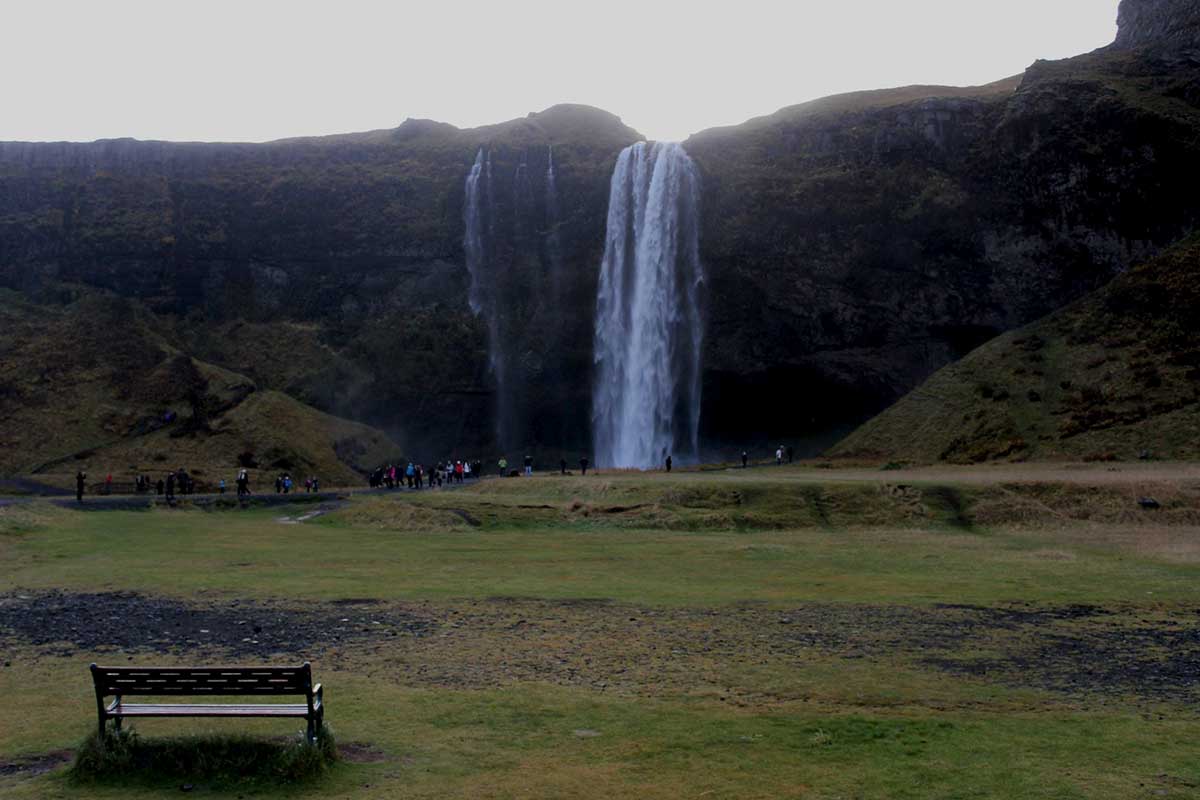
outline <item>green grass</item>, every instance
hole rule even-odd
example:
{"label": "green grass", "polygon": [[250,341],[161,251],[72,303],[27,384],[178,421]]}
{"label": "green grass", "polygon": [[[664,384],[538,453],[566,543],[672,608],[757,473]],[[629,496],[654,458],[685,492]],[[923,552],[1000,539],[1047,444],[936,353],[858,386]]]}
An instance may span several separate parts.
{"label": "green grass", "polygon": [[[724,473],[492,481],[464,491],[362,498],[303,525],[278,521],[288,510],[75,513],[29,504],[0,539],[0,590],[129,590],[213,603],[254,597],[297,607],[348,597],[417,602],[431,614],[506,606],[496,598],[607,599],[640,610],[797,607],[808,602],[930,607],[934,603],[1020,604],[1021,609],[1086,603],[1114,610],[1096,626],[1135,625],[1141,617],[1174,618],[1194,607],[1200,557],[1194,525],[1121,522],[1124,494],[1112,487],[1042,483],[1019,487],[980,482],[977,471],[950,483],[914,480],[908,471],[876,472],[871,480],[836,472],[800,468]],[[476,642],[400,639],[334,646],[314,660],[315,676],[325,684],[328,713],[343,745],[368,749],[372,759],[343,758],[314,783],[281,784],[240,775],[237,755],[204,744],[249,735],[258,747],[295,734],[290,722],[173,720],[139,722],[140,741],[160,752],[210,753],[216,760],[197,771],[131,768],[128,775],[81,783],[62,768],[42,775],[0,774],[4,798],[154,798],[187,782],[198,795],[220,797],[617,797],[1106,798],[1195,796],[1200,779],[1193,743],[1200,734],[1200,717],[1185,703],[1112,694],[1078,696],[991,677],[940,672],[915,653],[847,654],[814,648],[771,659],[696,656],[691,674],[641,669],[636,683],[606,687],[590,684],[585,643],[580,682],[503,675],[488,648],[512,646],[494,630]],[[15,643],[0,676],[7,717],[21,724],[0,726],[0,764],[75,746],[94,724],[94,704],[85,664],[121,653]],[[541,627],[539,646],[549,655],[583,641],[585,629]],[[448,668],[499,676],[478,682],[417,678],[415,667]],[[132,653],[135,662],[220,661],[220,653]],[[1002,631],[963,656],[991,656],[1016,641]],[[629,659],[657,658],[651,640],[629,650]],[[564,608],[558,615],[582,625],[596,618]],[[616,636],[605,646],[619,653],[632,642]],[[905,632],[875,630],[880,641]]]}

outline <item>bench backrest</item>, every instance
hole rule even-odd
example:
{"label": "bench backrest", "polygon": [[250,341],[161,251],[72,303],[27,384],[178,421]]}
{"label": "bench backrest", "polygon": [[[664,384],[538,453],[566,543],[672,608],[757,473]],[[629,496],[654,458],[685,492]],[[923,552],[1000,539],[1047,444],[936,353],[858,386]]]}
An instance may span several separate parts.
{"label": "bench backrest", "polygon": [[306,662],[302,665],[290,667],[107,667],[92,664],[91,669],[96,691],[99,696],[122,695],[181,695],[185,696],[206,695],[310,695],[313,689],[310,664]]}

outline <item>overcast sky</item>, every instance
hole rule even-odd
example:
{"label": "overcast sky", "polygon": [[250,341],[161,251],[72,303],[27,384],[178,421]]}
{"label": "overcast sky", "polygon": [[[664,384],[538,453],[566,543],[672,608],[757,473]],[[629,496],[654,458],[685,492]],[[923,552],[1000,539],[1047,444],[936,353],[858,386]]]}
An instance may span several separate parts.
{"label": "overcast sky", "polygon": [[1018,73],[1037,58],[1064,58],[1111,43],[1119,0],[752,0],[672,2],[652,0],[460,2],[456,0],[287,2],[271,0],[4,0],[0,46],[0,140],[85,140],[122,136],[179,140],[261,140],[394,127],[408,117],[431,118],[466,127],[499,122],[562,102],[588,103],[611,111],[650,138],[679,139],[708,127],[737,123],[784,106],[839,92],[920,83],[975,85]]}

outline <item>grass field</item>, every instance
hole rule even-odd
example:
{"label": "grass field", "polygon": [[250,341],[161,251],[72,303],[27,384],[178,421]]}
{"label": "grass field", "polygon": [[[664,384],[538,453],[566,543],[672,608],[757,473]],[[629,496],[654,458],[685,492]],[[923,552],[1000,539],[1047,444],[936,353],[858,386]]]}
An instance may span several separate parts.
{"label": "grass field", "polygon": [[[0,687],[7,723],[0,726],[0,797],[155,797],[186,782],[196,795],[282,797],[543,797],[1108,798],[1200,796],[1200,713],[1200,474],[1190,465],[1105,467],[891,471],[791,468],[662,475],[619,474],[488,481],[461,490],[349,497],[323,506],[222,511],[181,508],[81,513],[34,502],[0,508]],[[308,659],[326,688],[328,714],[344,756],[327,777],[301,785],[246,784],[195,776],[172,782],[135,775],[117,783],[77,784],[66,777],[68,756],[96,724],[87,663],[288,663]],[[295,734],[288,722],[186,720],[135,725],[143,738],[209,733]],[[1162,508],[1144,512],[1137,500],[1153,495]]]}

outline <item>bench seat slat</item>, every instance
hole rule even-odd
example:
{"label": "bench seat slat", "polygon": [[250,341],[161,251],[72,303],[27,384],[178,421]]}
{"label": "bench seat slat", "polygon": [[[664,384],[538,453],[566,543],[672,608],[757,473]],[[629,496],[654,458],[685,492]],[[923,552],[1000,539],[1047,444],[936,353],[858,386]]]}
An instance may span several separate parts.
{"label": "bench seat slat", "polygon": [[307,717],[309,712],[306,704],[243,704],[217,705],[195,704],[129,704],[123,703],[109,710],[110,716],[119,717],[184,716],[209,717]]}

